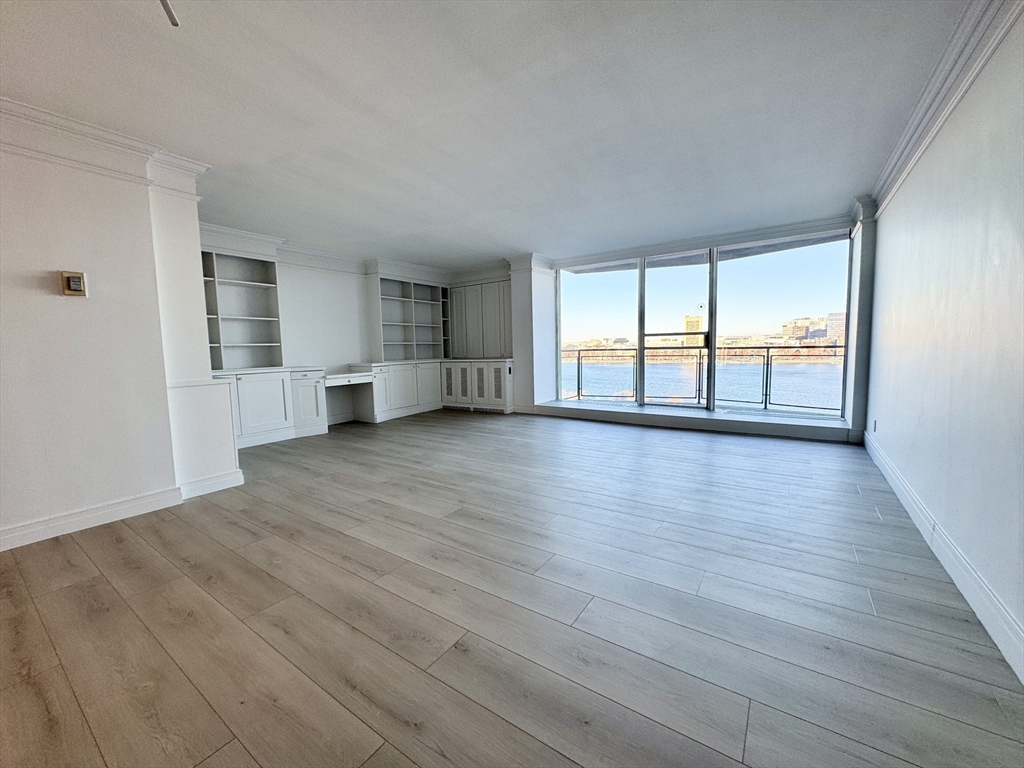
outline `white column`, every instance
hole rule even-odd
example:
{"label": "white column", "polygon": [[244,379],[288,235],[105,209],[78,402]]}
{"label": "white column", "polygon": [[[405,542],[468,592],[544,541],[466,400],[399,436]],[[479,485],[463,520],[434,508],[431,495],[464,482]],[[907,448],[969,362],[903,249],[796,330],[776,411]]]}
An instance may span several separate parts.
{"label": "white column", "polygon": [[535,405],[557,399],[557,373],[558,357],[556,323],[556,285],[554,269],[535,253],[509,259],[511,276],[514,376],[514,405],[517,412],[534,412]]}
{"label": "white column", "polygon": [[845,416],[850,425],[849,442],[862,443],[866,426],[875,262],[876,223],[875,219],[876,203],[869,195],[856,197],[853,207],[855,223],[851,242],[850,285],[850,301],[847,332],[847,367],[846,371]]}
{"label": "white column", "polygon": [[176,483],[186,498],[241,484],[244,479],[238,465],[228,383],[212,378],[206,317],[205,291],[200,256],[200,237],[195,179],[209,167],[159,151],[146,164],[150,181],[150,203],[159,308]]}

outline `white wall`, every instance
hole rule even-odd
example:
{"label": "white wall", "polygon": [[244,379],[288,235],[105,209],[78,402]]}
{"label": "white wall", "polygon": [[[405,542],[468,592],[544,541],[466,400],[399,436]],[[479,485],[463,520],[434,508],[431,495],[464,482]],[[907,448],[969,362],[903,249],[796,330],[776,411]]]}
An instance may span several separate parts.
{"label": "white wall", "polygon": [[559,359],[556,304],[557,300],[556,279],[554,270],[535,268],[532,275],[533,329],[533,384],[535,405],[558,399],[557,382],[557,367]]}
{"label": "white wall", "polygon": [[928,540],[1019,675],[1024,677],[1024,374],[1024,160],[1024,22],[1016,24],[879,217],[869,403],[866,441],[870,452],[893,481]]}
{"label": "white wall", "polygon": [[[366,362],[371,359],[368,336],[367,279],[365,275],[278,262],[278,287],[284,365],[323,365],[329,373],[338,371],[350,364]],[[329,423],[352,420],[351,394],[348,387],[332,387],[327,390]]]}
{"label": "white wall", "polygon": [[160,152],[147,163],[147,172],[153,184],[149,189],[153,244],[176,484],[186,498],[241,484],[244,479],[239,469],[233,428],[230,383],[212,379],[202,266],[195,178],[206,166]]}
{"label": "white wall", "polygon": [[[22,153],[7,142],[0,149],[0,473],[3,500],[0,524],[4,548],[68,530],[103,521],[89,513],[106,514],[114,504],[131,505],[142,496],[161,507],[174,502],[175,486],[148,191],[140,159],[141,182]],[[57,270],[85,271],[89,298],[60,296]],[[24,144],[17,135],[6,133],[3,140]]]}
{"label": "white wall", "polygon": [[511,276],[513,344],[515,370],[513,388],[514,404],[516,412],[533,413],[536,405],[557,399],[557,379],[558,351],[556,277],[556,272],[535,253],[509,259]]}

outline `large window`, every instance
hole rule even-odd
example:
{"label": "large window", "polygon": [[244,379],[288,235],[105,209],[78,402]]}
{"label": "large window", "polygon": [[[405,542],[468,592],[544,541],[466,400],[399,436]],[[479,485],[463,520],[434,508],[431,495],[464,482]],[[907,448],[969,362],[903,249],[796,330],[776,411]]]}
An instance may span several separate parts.
{"label": "large window", "polygon": [[637,395],[638,264],[634,261],[573,270],[560,270],[560,328],[562,344],[561,363],[561,395],[563,399],[592,399],[635,400]]}
{"label": "large window", "polygon": [[731,246],[560,271],[561,398],[575,400],[614,400],[644,404],[694,406],[724,410],[750,409],[792,411],[838,415],[842,413],[847,324],[849,240],[844,234],[779,243]]}
{"label": "large window", "polygon": [[793,248],[723,248],[718,253],[717,352],[716,398],[720,408],[747,405],[779,409],[807,409],[831,412],[841,412],[845,347],[849,243],[847,239]]}

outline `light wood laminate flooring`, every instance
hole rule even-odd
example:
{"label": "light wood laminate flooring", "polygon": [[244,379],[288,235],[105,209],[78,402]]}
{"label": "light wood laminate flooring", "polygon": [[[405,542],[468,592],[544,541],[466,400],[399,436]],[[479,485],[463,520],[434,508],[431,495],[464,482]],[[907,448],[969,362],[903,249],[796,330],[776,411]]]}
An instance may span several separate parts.
{"label": "light wood laminate flooring", "polygon": [[422,766],[1012,766],[1024,765],[1024,689],[863,448],[524,416],[498,416],[444,411],[379,424],[332,426],[330,434],[247,449],[239,453],[247,483],[175,507],[0,553],[0,762],[7,768],[22,766]]}

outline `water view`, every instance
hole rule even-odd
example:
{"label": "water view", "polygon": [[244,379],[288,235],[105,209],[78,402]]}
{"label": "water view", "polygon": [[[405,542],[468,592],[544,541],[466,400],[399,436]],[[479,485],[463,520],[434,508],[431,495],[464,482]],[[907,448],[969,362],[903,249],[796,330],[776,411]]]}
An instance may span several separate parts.
{"label": "water view", "polygon": [[[773,360],[770,373],[769,408],[799,407],[836,412],[841,408],[843,366],[841,356],[827,361],[804,362]],[[629,401],[635,398],[635,367],[633,362],[591,362],[585,359],[579,367],[574,352],[571,358],[562,359],[562,399],[595,398]],[[706,379],[706,360],[701,366],[695,356],[684,362],[648,362],[646,369],[646,399],[648,403],[693,404],[698,403],[698,375],[701,380],[701,393]],[[764,406],[765,365],[761,362],[724,362],[720,360],[717,367],[717,404],[721,407],[735,405]],[[583,377],[578,391],[579,373]]]}

